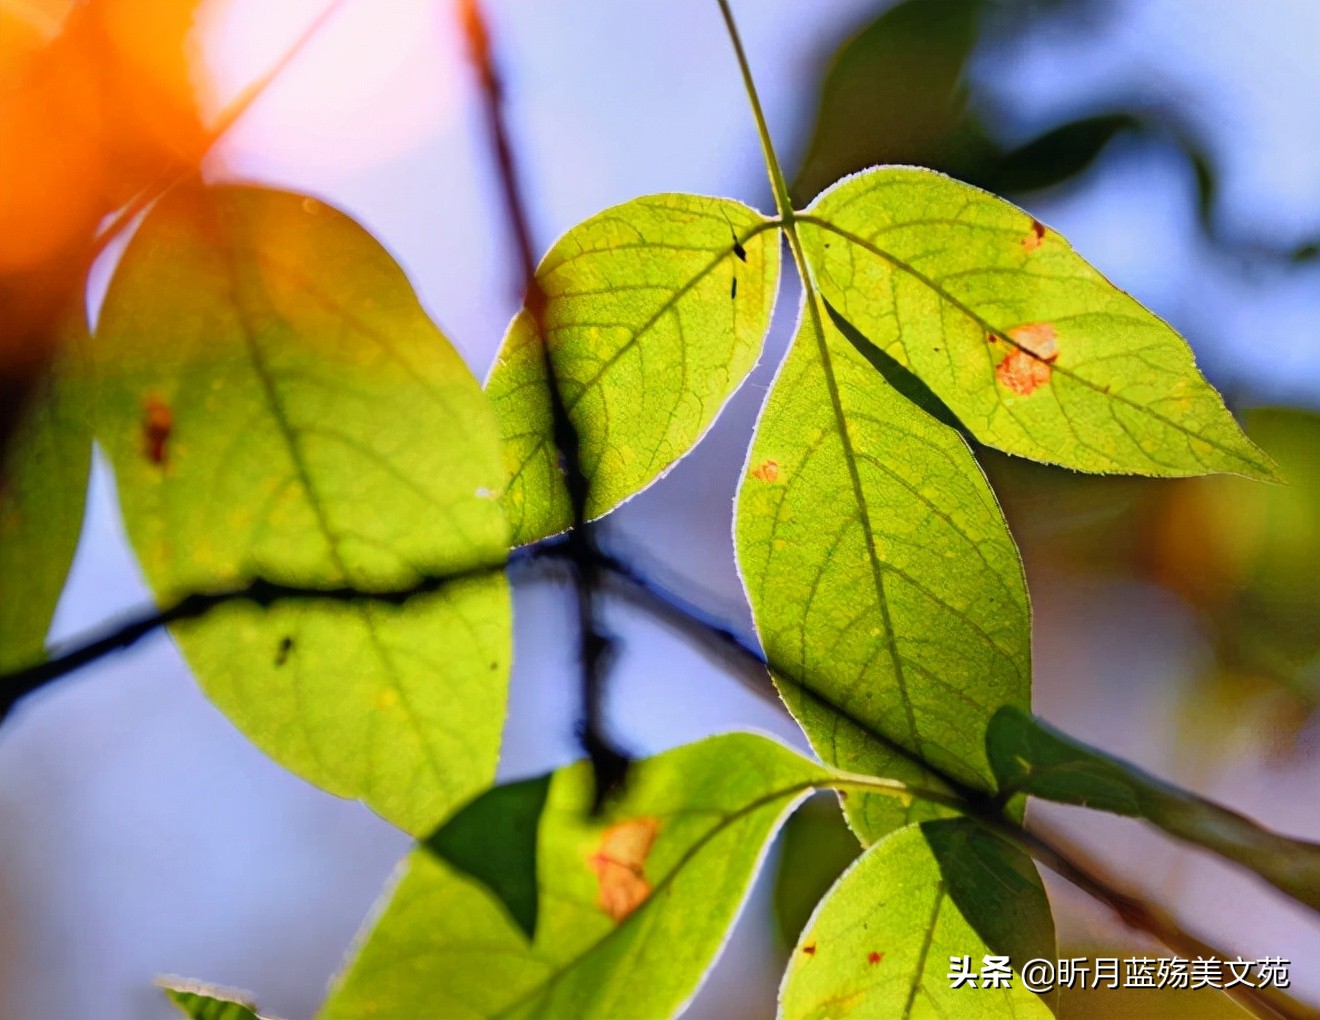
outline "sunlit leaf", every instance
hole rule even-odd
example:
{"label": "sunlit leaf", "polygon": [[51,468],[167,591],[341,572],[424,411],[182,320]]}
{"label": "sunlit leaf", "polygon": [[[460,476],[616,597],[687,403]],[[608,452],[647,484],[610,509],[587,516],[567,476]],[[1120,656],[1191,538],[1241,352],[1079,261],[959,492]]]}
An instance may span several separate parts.
{"label": "sunlit leaf", "polygon": [[253,1003],[238,998],[235,994],[195,983],[161,982],[162,990],[171,1003],[175,1005],[183,1015],[193,1020],[261,1020]]}
{"label": "sunlit leaf", "polygon": [[823,296],[876,346],[921,378],[980,441],[1012,453],[1087,471],[1177,476],[1219,471],[1259,478],[1275,478],[1273,464],[1245,436],[1196,368],[1190,349],[1175,332],[1084,262],[1064,239],[1007,202],[931,171],[890,166],[859,174],[824,192],[801,219],[799,231]]}
{"label": "sunlit leaf", "polygon": [[300,586],[399,591],[427,577],[479,571],[400,606],[364,601],[282,602],[269,609],[233,602],[174,631],[203,688],[243,731],[281,763],[335,793],[362,798],[387,818],[420,834],[493,778],[504,706],[510,638],[506,583],[496,570],[506,555],[505,527],[496,498],[500,476],[495,428],[477,385],[450,345],[427,319],[400,269],[368,235],[340,213],[297,195],[243,187],[175,192],[151,214],[126,252],[107,295],[96,345],[102,382],[98,435],[113,460],[127,529],[149,580],[162,603],[194,590],[230,589],[255,576]]}
{"label": "sunlit leaf", "polygon": [[1006,957],[1014,968],[1036,958],[1054,960],[1055,950],[1052,916],[1039,875],[1029,858],[969,820],[942,820],[904,827],[877,843],[844,875],[822,903],[796,946],[780,992],[782,1020],[824,1020],[831,1017],[884,1018],[935,1017],[984,1018],[1052,1018],[1051,1010],[1041,998],[1024,988],[1016,970],[1007,975],[1009,987],[952,987],[950,957],[968,957],[972,972],[983,971],[985,955]]}
{"label": "sunlit leaf", "polygon": [[81,534],[91,457],[91,438],[85,381],[78,366],[82,356],[85,328],[80,310],[68,319],[61,340],[63,352],[30,394],[0,466],[0,668],[11,669],[27,665],[42,657],[44,642]]}
{"label": "sunlit leaf", "polygon": [[589,767],[583,762],[555,773],[542,819],[538,844],[539,920],[531,943],[494,894],[423,848],[415,851],[387,907],[324,1009],[325,1020],[443,1016],[450,1020],[491,1017],[571,1017],[578,1020],[673,1016],[691,996],[722,943],[772,834],[787,811],[815,784],[827,779],[821,768],[763,737],[735,734],[711,738],[636,764],[623,797],[599,819],[589,818],[593,790]]}
{"label": "sunlit leaf", "polygon": [[[547,300],[544,315],[556,380],[581,445],[582,467],[591,484],[586,510],[591,518],[602,515],[655,480],[698,441],[757,360],[768,325],[778,282],[780,236],[772,223],[748,207],[729,200],[685,195],[661,195],[637,199],[596,215],[568,232],[543,259],[536,276]],[[499,419],[509,480],[504,499],[516,543],[525,543],[565,529],[572,520],[555,449],[542,350],[534,317],[523,311],[513,322],[486,387]]]}
{"label": "sunlit leaf", "polygon": [[[761,413],[738,496],[735,536],[738,560],[759,633],[781,694],[824,760],[848,770],[926,783],[917,761],[926,761],[966,783],[987,789],[994,785],[981,737],[994,711],[1005,704],[1027,707],[1030,687],[1029,615],[1021,565],[993,495],[962,438],[902,397],[808,300],[795,340]],[[931,806],[917,801],[904,812],[891,799],[851,794],[846,802],[850,820],[868,842],[903,821],[931,817]]]}
{"label": "sunlit leaf", "polygon": [[1166,783],[1126,763],[1089,748],[1021,711],[1006,708],[996,715],[987,733],[987,752],[1005,793],[1025,793],[1052,800],[1143,818],[1179,838],[1200,845],[1250,869],[1296,899],[1320,910],[1320,844],[1287,838],[1266,830],[1243,816]]}

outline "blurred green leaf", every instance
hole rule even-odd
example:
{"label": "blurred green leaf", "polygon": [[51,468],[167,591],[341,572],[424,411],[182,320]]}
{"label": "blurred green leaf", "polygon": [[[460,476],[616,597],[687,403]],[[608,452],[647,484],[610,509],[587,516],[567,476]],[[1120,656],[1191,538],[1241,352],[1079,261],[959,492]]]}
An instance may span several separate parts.
{"label": "blurred green leaf", "polygon": [[994,192],[1008,193],[1038,190],[1057,185],[1085,171],[1119,132],[1139,130],[1143,122],[1130,112],[1091,116],[1068,122],[1046,131],[1030,141],[987,162],[974,177],[974,183]]}
{"label": "blurred green leaf", "polygon": [[162,982],[161,986],[167,998],[190,1020],[262,1020],[251,1002],[244,1001],[227,992],[191,982],[184,984]]}
{"label": "blurred green leaf", "polygon": [[484,1017],[572,1017],[576,1020],[671,1016],[681,1009],[714,959],[763,855],[765,844],[788,812],[812,786],[829,781],[825,770],[766,738],[745,734],[716,736],[635,764],[624,795],[599,818],[590,817],[594,785],[586,762],[559,770],[553,777],[538,836],[539,919],[532,944],[488,887],[459,873],[426,849],[412,853],[405,876],[324,1008],[323,1020],[371,1017],[405,1020],[442,1014],[449,1020]]}
{"label": "blurred green leaf", "polygon": [[1012,453],[1081,470],[1175,476],[1221,471],[1270,480],[1277,477],[1271,461],[1243,435],[1219,396],[1197,371],[1190,349],[1174,331],[1086,264],[1064,239],[1008,203],[939,174],[912,168],[881,168],[853,177],[824,193],[799,220],[799,231],[823,298],[880,349],[920,378],[981,442]]}
{"label": "blurred green leaf", "polygon": [[480,881],[502,902],[530,941],[535,935],[538,901],[536,847],[539,824],[549,791],[551,777],[547,775],[523,781],[494,787],[478,796],[424,841],[424,846],[456,869]]}
{"label": "blurred green leaf", "polygon": [[1293,898],[1320,910],[1320,845],[1271,833],[1243,816],[1195,796],[1072,739],[1020,710],[1005,707],[994,716],[986,735],[987,752],[1004,795],[1023,793],[1057,801],[1145,819],[1176,837],[1208,849],[1250,869]]}
{"label": "blurred green leaf", "polygon": [[[738,497],[734,535],[738,561],[767,658],[785,702],[824,760],[847,770],[928,785],[923,762],[980,789],[994,787],[980,734],[1000,705],[1028,706],[1030,693],[1029,613],[1021,565],[995,500],[964,440],[896,392],[818,309],[809,293],[795,339],[761,412]],[[891,798],[852,794],[845,803],[850,822],[867,843],[904,822],[932,817],[937,809],[920,800],[904,807]]]}
{"label": "blurred green leaf", "polygon": [[[699,440],[758,359],[777,291],[780,239],[774,224],[752,209],[730,200],[686,195],[659,195],[637,199],[596,215],[566,233],[543,260],[536,275],[546,299],[543,318],[557,384],[580,443],[582,468],[590,483],[586,511],[591,518],[601,516],[654,481]],[[542,346],[534,317],[524,310],[513,320],[486,387],[499,420],[509,481],[503,498],[517,545],[565,530],[573,521],[555,447]]]}
{"label": "blurred green leaf", "polygon": [[1019,967],[1034,958],[1055,959],[1055,941],[1050,907],[1034,863],[1017,850],[968,820],[944,820],[903,827],[874,845],[843,876],[822,903],[796,947],[782,986],[780,1016],[786,1020],[819,1020],[843,1016],[899,1018],[937,1016],[967,1018],[1030,1017],[1048,1020],[1054,1014],[1043,999],[1022,987],[1020,976],[1013,970],[1009,988],[954,988],[950,979],[951,957],[969,957],[972,972],[981,972],[985,955],[1003,956]]}
{"label": "blurred green leaf", "polygon": [[938,167],[963,158],[962,149],[976,146],[976,137],[968,132],[963,74],[966,60],[977,41],[984,0],[942,0],[938,2],[908,2],[893,6],[847,41],[837,53],[825,75],[811,141],[792,189],[795,204],[803,204],[840,178],[880,163],[908,163]]}
{"label": "blurred green leaf", "polygon": [[402,271],[376,242],[350,219],[308,197],[250,187],[175,190],[150,215],[126,250],[106,297],[96,344],[100,389],[97,434],[113,461],[127,530],[152,588],[163,604],[190,592],[229,589],[255,577],[307,587],[351,586],[366,591],[404,591],[422,578],[479,571],[399,606],[370,601],[280,602],[268,609],[236,601],[173,631],[206,693],[248,736],[279,762],[334,793],[363,799],[387,819],[422,834],[494,777],[511,649],[508,595],[500,566],[507,556],[506,529],[497,499],[501,476],[496,430],[477,383],[420,306]]}
{"label": "blurred green leaf", "polygon": [[817,904],[844,871],[862,853],[858,841],[841,814],[837,795],[821,794],[810,799],[798,809],[785,825],[781,836],[779,857],[774,886],[774,913],[779,933],[786,947],[796,943]]}
{"label": "blurred green leaf", "polygon": [[86,328],[81,307],[66,317],[60,339],[60,349],[41,383],[33,390],[4,451],[5,462],[0,470],[0,668],[8,670],[29,665],[44,657],[44,643],[81,535],[91,459],[88,383],[81,365],[86,353]]}

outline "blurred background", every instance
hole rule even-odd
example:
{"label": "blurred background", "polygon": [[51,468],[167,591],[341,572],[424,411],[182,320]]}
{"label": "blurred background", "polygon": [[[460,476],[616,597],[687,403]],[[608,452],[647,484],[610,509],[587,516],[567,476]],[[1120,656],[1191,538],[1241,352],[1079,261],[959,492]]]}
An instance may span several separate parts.
{"label": "blurred background", "polygon": [[[1035,708],[1061,728],[1291,834],[1320,840],[1320,584],[1320,61],[1320,5],[1311,0],[913,0],[904,4],[747,0],[735,5],[771,127],[801,202],[843,174],[881,161],[927,164],[1008,195],[1067,236],[1091,263],[1185,333],[1206,373],[1293,482],[1276,488],[1223,478],[1173,482],[1076,476],[985,453],[984,460],[1023,548],[1035,608]],[[409,841],[360,805],[327,796],[269,762],[202,698],[170,640],[161,635],[29,698],[0,730],[0,1019],[134,1020],[171,1015],[151,980],[176,973],[247,989],[275,1016],[308,1018]],[[389,248],[476,375],[483,377],[518,301],[516,268],[455,8],[446,0],[349,0],[337,6],[204,160],[206,176],[303,190],[347,210]],[[713,2],[505,1],[486,5],[540,247],[584,217],[642,193],[673,190],[726,195],[769,209],[770,195],[736,66]],[[601,539],[708,610],[750,631],[729,543],[732,498],[754,416],[792,325],[797,284],[787,281],[762,363],[700,447],[670,475],[607,519]],[[1134,822],[1052,807],[1038,812],[1199,933],[1244,958],[1289,957],[1296,994],[1320,1003],[1320,926],[1304,909],[1229,866],[1158,838]],[[186,117],[150,123],[186,151],[197,123],[210,124],[326,11],[326,0],[204,0],[198,5],[124,3],[133,40],[186,40],[171,65],[147,69],[187,84]],[[659,625],[611,603],[608,623],[625,641],[609,704],[614,727],[631,750],[644,754],[729,728],[756,728],[803,746],[793,725]],[[828,799],[815,801],[792,823],[688,1017],[772,1017],[778,971],[811,903],[854,852]],[[501,775],[523,777],[576,758],[571,616],[562,590],[532,581],[516,591],[516,663]],[[110,473],[97,462],[81,546],[50,637],[56,643],[149,600],[118,521]],[[1060,883],[1049,881],[1065,955],[1170,955],[1129,935]],[[1067,1017],[1234,1015],[1223,996],[1204,993],[1065,996]],[[58,38],[72,3],[3,0],[4,88],[14,84],[13,42]],[[94,314],[117,251],[98,260],[88,301]]]}

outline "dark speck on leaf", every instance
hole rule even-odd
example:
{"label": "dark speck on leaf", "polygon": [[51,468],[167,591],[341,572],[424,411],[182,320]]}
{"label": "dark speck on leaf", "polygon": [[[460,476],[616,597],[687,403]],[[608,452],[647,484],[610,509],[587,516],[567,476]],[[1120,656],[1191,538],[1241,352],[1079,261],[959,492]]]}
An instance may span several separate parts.
{"label": "dark speck on leaf", "polygon": [[733,253],[738,257],[740,261],[747,262],[747,252],[741,243],[735,239],[733,245]]}
{"label": "dark speck on leaf", "polygon": [[808,943],[802,947],[802,952],[806,955],[811,956],[816,953],[816,947],[815,943]]}
{"label": "dark speck on leaf", "polygon": [[730,299],[736,299],[737,293],[738,280],[736,276],[731,279]]}
{"label": "dark speck on leaf", "polygon": [[287,661],[289,654],[293,648],[294,642],[292,637],[286,635],[281,639],[274,662],[277,667],[283,666]]}

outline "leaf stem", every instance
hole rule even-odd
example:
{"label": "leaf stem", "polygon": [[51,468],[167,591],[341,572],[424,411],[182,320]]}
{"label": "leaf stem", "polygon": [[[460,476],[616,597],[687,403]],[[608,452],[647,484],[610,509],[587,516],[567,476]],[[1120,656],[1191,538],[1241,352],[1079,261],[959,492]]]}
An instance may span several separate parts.
{"label": "leaf stem", "polygon": [[791,227],[795,215],[784,175],[776,153],[747,57],[728,0],[717,0],[736,56],[755,121],[778,213],[786,227]]}

